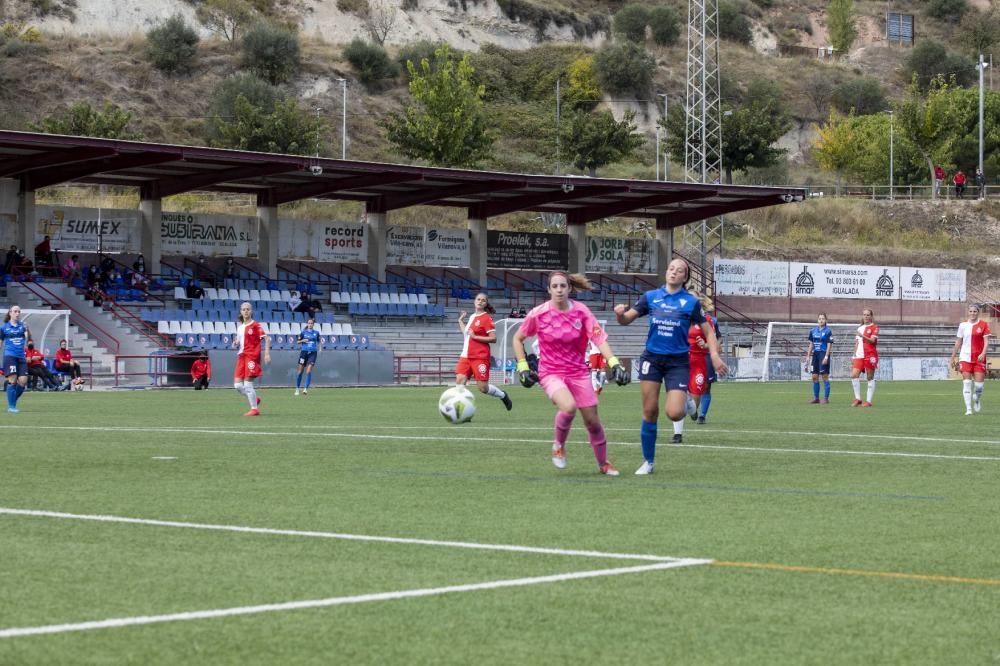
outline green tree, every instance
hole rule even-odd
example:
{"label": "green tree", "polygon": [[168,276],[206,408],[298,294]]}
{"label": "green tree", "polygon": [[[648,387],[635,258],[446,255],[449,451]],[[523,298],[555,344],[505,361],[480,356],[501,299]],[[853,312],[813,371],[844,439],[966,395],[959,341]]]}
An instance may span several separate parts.
{"label": "green tree", "polygon": [[209,106],[209,118],[206,128],[206,139],[210,145],[216,145],[222,138],[221,123],[232,122],[236,115],[236,99],[241,96],[254,107],[266,115],[272,114],[280,98],[278,90],[272,85],[249,72],[239,72],[225,79],[214,91]]}
{"label": "green tree", "polygon": [[816,128],[817,136],[813,143],[813,156],[823,169],[833,172],[836,176],[836,193],[839,195],[843,177],[849,176],[854,165],[858,163],[861,146],[853,120],[853,116],[844,116],[832,110],[826,125]]}
{"label": "green tree", "polygon": [[101,110],[96,110],[85,102],[78,102],[71,105],[66,114],[49,116],[37,124],[31,124],[33,130],[45,133],[115,139],[138,140],[142,138],[140,133],[129,128],[133,113],[107,101]]}
{"label": "green tree", "polygon": [[343,51],[344,58],[357,70],[359,79],[370,91],[376,91],[380,89],[385,81],[395,78],[398,74],[398,69],[396,64],[388,55],[383,47],[377,44],[371,44],[359,38],[354,38]]}
{"label": "green tree", "polygon": [[580,108],[591,111],[601,100],[601,93],[600,86],[594,66],[593,56],[584,56],[570,63],[567,69],[568,84],[562,94],[565,108],[570,109]]}
{"label": "green tree", "polygon": [[300,48],[297,36],[288,29],[265,22],[260,22],[244,35],[242,42],[243,54],[243,65],[258,76],[275,85],[289,81],[296,75],[300,66]]}
{"label": "green tree", "polygon": [[934,165],[939,162],[950,163],[951,145],[955,138],[955,134],[962,124],[959,119],[960,106],[952,93],[953,87],[940,76],[931,81],[926,97],[922,94],[917,84],[911,84],[905,99],[898,109],[896,126],[902,135],[913,144],[926,164],[929,182],[933,182]]}
{"label": "green tree", "polygon": [[421,60],[419,72],[412,62],[408,63],[410,80],[409,89],[412,100],[402,114],[392,112],[381,124],[387,132],[387,137],[405,156],[425,160],[434,166],[473,167],[489,157],[495,138],[491,130],[494,123],[487,116],[483,100],[485,89],[473,81],[474,72],[467,54],[456,62],[447,44],[443,44],[436,52],[433,66],[427,59]]}
{"label": "green tree", "polygon": [[775,165],[786,151],[773,146],[790,127],[790,122],[786,116],[773,101],[754,101],[746,105],[735,108],[730,116],[723,117],[722,126],[722,163],[725,170],[725,182],[732,184],[732,171],[746,171],[751,168],[765,168]]}
{"label": "green tree", "polygon": [[649,20],[653,40],[657,45],[666,46],[672,45],[676,43],[680,34],[679,21],[676,11],[671,6],[658,6],[650,9]]}
{"label": "green tree", "polygon": [[276,103],[273,112],[269,113],[260,107],[254,105],[241,93],[235,100],[234,117],[230,120],[220,119],[218,123],[219,138],[214,142],[215,146],[253,151],[307,155],[316,151],[323,128],[322,121],[299,107],[295,99],[290,98]]}
{"label": "green tree", "polygon": [[147,55],[154,66],[164,72],[171,74],[181,74],[188,73],[192,68],[196,56],[199,39],[197,34],[191,27],[187,25],[182,16],[174,15],[162,25],[149,31],[147,35]]}
{"label": "green tree", "polygon": [[196,15],[200,22],[207,27],[210,31],[231,43],[238,41],[244,30],[255,20],[257,13],[254,7],[245,0],[205,0],[204,4],[197,6]]}
{"label": "green tree", "polygon": [[921,90],[928,90],[932,80],[939,76],[953,78],[955,83],[960,86],[970,84],[977,75],[974,62],[967,58],[958,54],[949,54],[945,46],[931,40],[920,40],[912,50],[906,62],[906,73],[911,78],[915,77]]}
{"label": "green tree", "polygon": [[591,176],[596,176],[597,169],[612,163],[618,162],[630,157],[645,139],[636,131],[635,112],[631,110],[626,111],[621,121],[616,121],[610,111],[590,112],[581,109],[574,112],[569,128],[566,144],[572,155],[573,164],[579,169]]}
{"label": "green tree", "polygon": [[631,42],[627,42],[620,44],[613,44],[605,47],[598,51],[594,58],[595,69],[603,89],[613,93],[645,96],[650,89],[655,68],[655,60],[642,46]]}
{"label": "green tree", "polygon": [[649,10],[645,4],[632,4],[624,5],[614,16],[612,24],[614,33],[631,41],[641,43],[645,42],[646,36],[646,31],[650,16]]}
{"label": "green tree", "polygon": [[926,6],[925,13],[930,17],[949,22],[957,23],[969,9],[967,0],[929,0]]}
{"label": "green tree", "polygon": [[887,107],[886,98],[878,81],[870,76],[849,80],[839,85],[832,91],[831,100],[834,106],[842,113],[848,113],[852,111],[857,115],[863,115],[883,112]]}
{"label": "green tree", "polygon": [[967,52],[975,58],[981,53],[989,53],[991,47],[1000,40],[1000,17],[996,8],[992,8],[986,12],[973,11],[966,14],[962,19],[959,30],[960,40],[965,47]]}
{"label": "green tree", "polygon": [[736,3],[730,0],[721,0],[718,6],[718,29],[720,38],[726,39],[748,45],[752,40],[752,28],[749,20],[740,10]]}
{"label": "green tree", "polygon": [[827,20],[830,43],[835,50],[841,53],[847,53],[853,44],[857,36],[855,21],[854,0],[830,0],[827,10]]}

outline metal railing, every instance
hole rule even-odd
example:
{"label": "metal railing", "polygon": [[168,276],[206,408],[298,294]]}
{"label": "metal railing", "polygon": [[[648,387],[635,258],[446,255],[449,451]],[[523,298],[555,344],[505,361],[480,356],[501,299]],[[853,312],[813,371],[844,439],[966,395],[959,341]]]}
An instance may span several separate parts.
{"label": "metal railing", "polygon": [[[806,187],[809,198],[832,197],[877,200],[926,200],[933,199],[933,185],[864,185],[850,184],[841,186],[831,185],[815,185]],[[981,197],[974,183],[966,184],[961,200],[975,200],[983,198],[995,198],[1000,195],[1000,185],[985,186],[983,196]],[[937,198],[947,201],[959,198],[953,185],[942,185]]]}
{"label": "metal railing", "polygon": [[435,355],[402,355],[396,354],[394,358],[394,383],[399,384],[404,383],[422,385],[442,385],[454,382],[454,375],[455,360],[454,355],[449,356]]}

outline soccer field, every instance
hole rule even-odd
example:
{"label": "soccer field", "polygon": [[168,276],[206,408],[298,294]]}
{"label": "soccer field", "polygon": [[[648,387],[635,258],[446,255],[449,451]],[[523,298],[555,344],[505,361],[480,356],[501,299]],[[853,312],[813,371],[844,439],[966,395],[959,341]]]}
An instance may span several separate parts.
{"label": "soccer field", "polygon": [[960,382],[880,382],[873,409],[850,408],[849,383],[834,383],[831,405],[809,405],[811,384],[725,384],[717,387],[707,425],[687,424],[683,445],[670,445],[670,422],[661,419],[656,475],[639,478],[639,388],[606,388],[600,409],[620,478],[598,476],[579,416],[567,447],[568,469],[559,472],[549,462],[553,410],[539,389],[513,388],[514,412],[482,396],[473,423],[453,427],[436,414],[437,388],[318,389],[296,398],[290,389],[261,391],[263,417],[243,418],[247,404],[234,390],[28,394],[0,426],[0,664],[515,664],[846,664],[980,664],[1000,661],[1000,386],[987,383],[983,413],[965,418]]}

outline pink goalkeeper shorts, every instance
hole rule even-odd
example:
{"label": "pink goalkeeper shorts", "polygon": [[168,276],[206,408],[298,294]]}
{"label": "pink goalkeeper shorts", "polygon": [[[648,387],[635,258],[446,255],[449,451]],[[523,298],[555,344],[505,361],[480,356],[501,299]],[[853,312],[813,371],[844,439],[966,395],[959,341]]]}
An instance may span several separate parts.
{"label": "pink goalkeeper shorts", "polygon": [[578,377],[564,378],[554,374],[541,377],[539,381],[547,396],[551,399],[558,390],[565,388],[570,392],[578,409],[592,407],[598,405],[598,397],[593,387],[589,373]]}

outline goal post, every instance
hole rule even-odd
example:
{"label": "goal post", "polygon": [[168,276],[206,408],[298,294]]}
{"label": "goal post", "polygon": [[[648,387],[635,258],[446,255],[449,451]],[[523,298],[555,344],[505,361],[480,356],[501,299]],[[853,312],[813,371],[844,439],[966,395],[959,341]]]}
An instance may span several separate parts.
{"label": "goal post", "polygon": [[[761,358],[761,381],[786,380],[799,380],[808,374],[810,369],[805,360],[811,346],[808,336],[810,330],[817,326],[815,322],[800,322],[772,321],[767,324],[766,334],[760,339],[755,338],[752,348],[751,356]],[[828,323],[832,333],[832,343],[830,357],[830,377],[840,379],[849,378],[858,324]]]}

